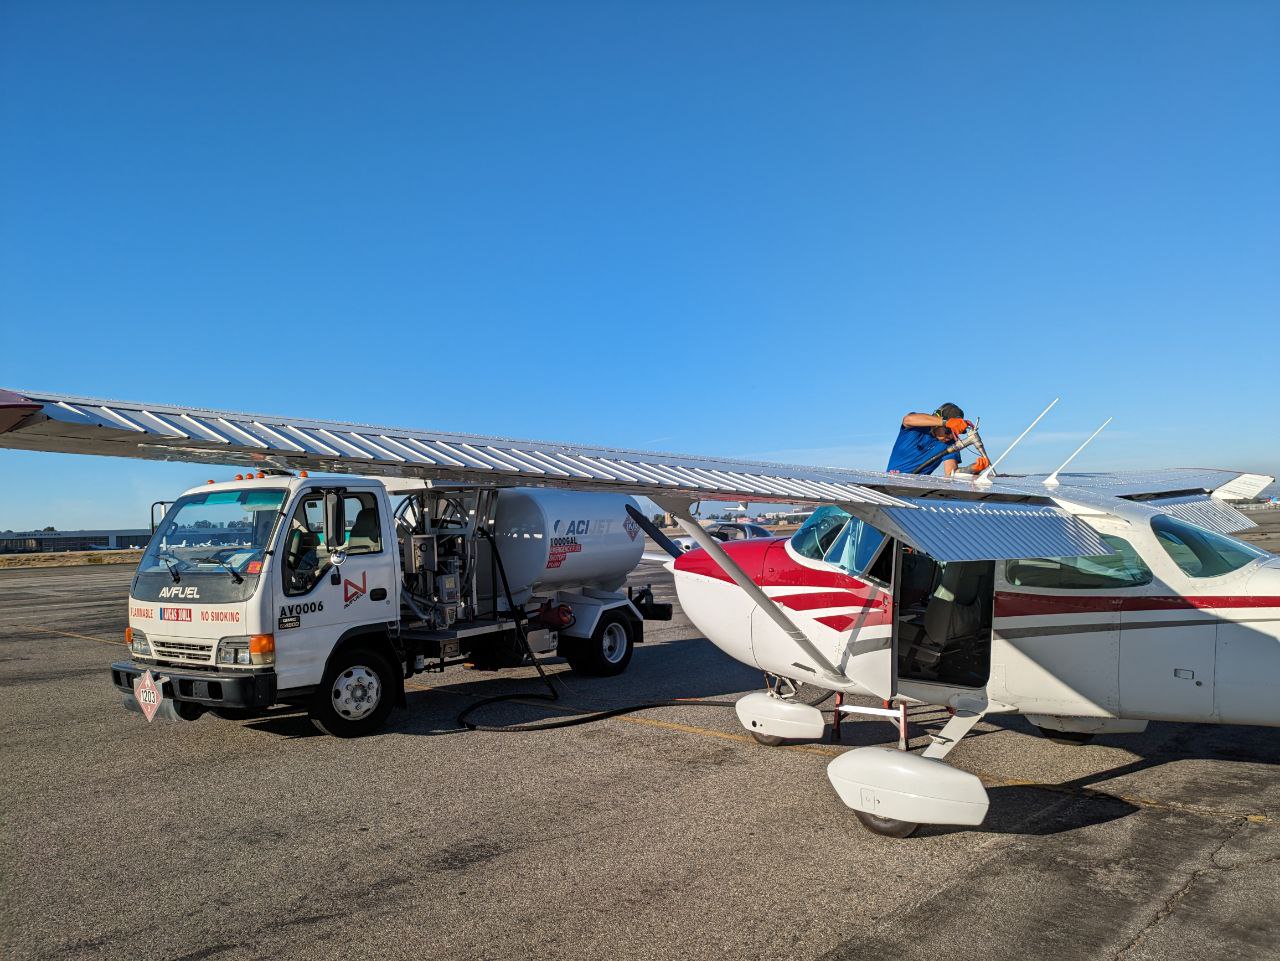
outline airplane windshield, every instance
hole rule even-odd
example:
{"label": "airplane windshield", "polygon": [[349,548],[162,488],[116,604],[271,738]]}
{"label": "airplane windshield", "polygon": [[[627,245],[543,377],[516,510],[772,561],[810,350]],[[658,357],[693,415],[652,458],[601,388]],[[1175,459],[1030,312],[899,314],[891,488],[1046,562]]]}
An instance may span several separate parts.
{"label": "airplane windshield", "polygon": [[207,492],[184,496],[171,506],[150,542],[137,570],[139,574],[199,575],[214,574],[224,577],[254,575],[261,571],[263,555],[286,492],[280,488]]}
{"label": "airplane windshield", "polygon": [[815,510],[799,530],[793,535],[790,543],[795,551],[803,556],[818,560],[822,560],[851,516],[836,506],[828,505]]}
{"label": "airplane windshield", "polygon": [[834,506],[828,505],[816,510],[792,538],[791,543],[796,552],[807,557],[824,560],[851,573],[862,573],[872,561],[885,537],[883,533],[861,520]]}
{"label": "airplane windshield", "polygon": [[1267,552],[1231,537],[1216,533],[1167,515],[1152,517],[1151,526],[1160,545],[1183,572],[1192,577],[1216,577],[1235,571],[1259,559],[1270,556]]}
{"label": "airplane windshield", "polygon": [[858,518],[851,518],[828,550],[824,558],[827,562],[840,567],[850,573],[862,573],[872,561],[885,538],[882,532]]}

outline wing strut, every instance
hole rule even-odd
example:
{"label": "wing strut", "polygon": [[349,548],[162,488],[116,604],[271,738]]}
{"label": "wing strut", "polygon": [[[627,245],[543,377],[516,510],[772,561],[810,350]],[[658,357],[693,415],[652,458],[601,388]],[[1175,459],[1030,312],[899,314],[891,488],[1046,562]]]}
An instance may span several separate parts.
{"label": "wing strut", "polygon": [[790,619],[774,601],[744,573],[724,549],[720,541],[713,537],[690,516],[688,503],[679,500],[650,496],[661,509],[672,514],[677,523],[761,609],[821,670],[826,680],[844,689],[850,686],[849,680],[839,670]]}

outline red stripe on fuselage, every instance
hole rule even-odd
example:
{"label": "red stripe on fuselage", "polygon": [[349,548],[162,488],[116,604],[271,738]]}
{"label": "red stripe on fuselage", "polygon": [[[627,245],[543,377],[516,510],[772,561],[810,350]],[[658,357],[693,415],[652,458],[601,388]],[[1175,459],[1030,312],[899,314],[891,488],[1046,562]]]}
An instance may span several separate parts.
{"label": "red stripe on fuselage", "polygon": [[817,622],[841,632],[848,630],[855,622],[855,618],[847,615],[830,615],[822,617],[816,618]]}
{"label": "red stripe on fuselage", "polygon": [[883,602],[874,597],[860,596],[850,591],[819,591],[809,593],[777,596],[772,599],[780,605],[798,611],[804,611],[825,608],[850,607],[879,607]]}
{"label": "red stripe on fuselage", "polygon": [[[737,565],[758,585],[764,587],[806,587],[847,589],[864,595],[874,590],[856,578],[838,571],[816,569],[797,564],[785,550],[786,538],[758,539],[724,543],[724,548]],[[675,559],[674,567],[677,571],[694,573],[726,581],[732,580],[705,550],[695,549]]]}
{"label": "red stripe on fuselage", "polygon": [[1120,611],[1136,612],[1140,611],[1280,608],[1280,597],[1268,596],[1128,596],[1120,597],[1101,595],[1080,596],[1050,595],[1008,592],[996,592],[994,615],[1000,617],[1041,616]]}

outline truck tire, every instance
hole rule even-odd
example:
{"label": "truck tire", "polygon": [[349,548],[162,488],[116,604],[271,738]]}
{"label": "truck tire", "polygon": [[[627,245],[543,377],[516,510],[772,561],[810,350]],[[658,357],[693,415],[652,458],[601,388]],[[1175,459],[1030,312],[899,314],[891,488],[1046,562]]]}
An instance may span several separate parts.
{"label": "truck tire", "polygon": [[620,674],[627,668],[634,649],[634,634],[630,619],[620,612],[610,611],[603,614],[590,638],[565,638],[560,645],[560,651],[577,673],[595,676],[612,676]]}
{"label": "truck tire", "polygon": [[308,713],[313,724],[321,731],[335,737],[350,738],[365,736],[382,728],[392,707],[395,694],[395,676],[390,665],[382,655],[366,647],[352,647],[340,652],[333,660],[312,700]]}

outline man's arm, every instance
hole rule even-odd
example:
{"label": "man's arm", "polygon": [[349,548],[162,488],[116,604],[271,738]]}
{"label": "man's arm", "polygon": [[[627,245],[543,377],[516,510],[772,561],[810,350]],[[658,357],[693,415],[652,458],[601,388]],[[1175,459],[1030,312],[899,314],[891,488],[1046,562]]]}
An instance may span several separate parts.
{"label": "man's arm", "polygon": [[903,428],[916,428],[921,427],[928,428],[932,428],[945,426],[945,420],[937,415],[912,412],[907,414],[903,417],[902,424]]}
{"label": "man's arm", "polygon": [[945,476],[951,476],[957,468],[959,463],[957,458],[949,458],[942,461],[942,466]]}

